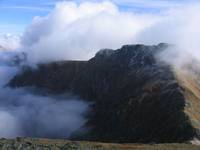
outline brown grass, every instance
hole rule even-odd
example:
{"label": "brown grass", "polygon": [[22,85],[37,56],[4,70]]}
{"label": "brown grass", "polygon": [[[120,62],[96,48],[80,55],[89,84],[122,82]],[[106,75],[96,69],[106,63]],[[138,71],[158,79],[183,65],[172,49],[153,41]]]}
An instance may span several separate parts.
{"label": "brown grass", "polygon": [[191,69],[176,69],[176,71],[175,72],[180,85],[182,86],[184,90],[184,94],[186,99],[186,103],[185,110],[186,113],[189,117],[191,121],[193,126],[198,129],[200,129],[200,81],[200,74],[196,72],[195,72]]}
{"label": "brown grass", "polygon": [[3,139],[5,140],[0,140],[0,149],[3,150],[11,150],[23,148],[25,150],[27,149],[32,150],[38,149],[39,150],[88,150],[200,150],[200,147],[190,144],[111,144],[107,143],[91,142],[84,141],[80,142],[77,141],[59,140],[41,139],[23,138],[19,138],[15,140],[9,140]]}

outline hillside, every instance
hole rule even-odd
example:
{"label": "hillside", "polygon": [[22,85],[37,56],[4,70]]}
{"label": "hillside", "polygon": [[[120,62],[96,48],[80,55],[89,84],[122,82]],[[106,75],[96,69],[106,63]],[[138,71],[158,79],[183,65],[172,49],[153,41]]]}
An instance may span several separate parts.
{"label": "hillside", "polygon": [[190,144],[175,144],[177,143],[171,144],[114,144],[89,142],[83,141],[84,142],[73,141],[75,142],[64,140],[57,140],[43,139],[23,138],[18,138],[14,140],[10,140],[2,139],[0,141],[0,149],[3,150],[14,150],[18,149],[23,150],[37,150],[35,149],[42,150],[91,150],[199,150],[200,147]]}
{"label": "hillside", "polygon": [[[78,140],[107,141],[105,142],[138,142],[147,143],[151,142],[160,143],[172,143],[189,141],[198,136],[199,125],[194,123],[199,121],[199,116],[198,112],[199,108],[199,86],[195,83],[195,79],[188,76],[177,70],[176,71],[169,65],[156,59],[157,54],[166,49],[169,45],[165,44],[154,45],[156,46],[134,45],[128,45],[124,46],[120,49],[116,50],[105,49],[98,52],[95,57],[87,61],[68,61],[54,62],[46,64],[39,64],[37,70],[27,66],[22,66],[22,72],[13,78],[8,85],[14,88],[33,86],[39,88],[47,89],[48,92],[55,94],[70,92],[88,101],[92,102],[91,110],[87,116],[88,121],[83,128],[89,129],[85,133],[78,131],[71,135],[71,139]],[[192,105],[188,108],[188,97]]]}
{"label": "hillside", "polygon": [[[200,105],[200,84],[199,82],[200,72],[198,71],[200,67],[198,62],[194,61],[196,62],[191,64],[184,67],[186,68],[176,68],[174,72],[175,72],[175,74],[180,86],[184,89],[184,95],[186,100],[185,111],[186,113],[190,118],[192,124],[196,129],[200,129],[200,109],[199,111]],[[198,133],[199,135],[199,130]]]}

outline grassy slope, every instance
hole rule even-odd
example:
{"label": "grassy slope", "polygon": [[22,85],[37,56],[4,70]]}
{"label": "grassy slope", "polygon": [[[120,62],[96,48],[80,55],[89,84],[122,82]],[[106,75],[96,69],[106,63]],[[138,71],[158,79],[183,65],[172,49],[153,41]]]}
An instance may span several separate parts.
{"label": "grassy slope", "polygon": [[177,78],[180,84],[184,89],[184,93],[186,100],[185,112],[186,112],[190,119],[191,120],[192,124],[196,129],[200,130],[200,81],[199,83],[200,78],[200,74],[198,72],[194,72],[191,68],[188,72],[188,67],[185,71],[185,69],[179,70],[176,71]]}
{"label": "grassy slope", "polygon": [[22,138],[18,138],[15,140],[8,140],[4,139],[0,140],[0,149],[3,150],[13,150],[17,149],[22,150],[60,150],[106,150],[199,150],[200,148],[199,146],[197,146],[189,144],[157,144],[153,145],[135,144],[113,144],[86,142],[75,142],[64,140],[56,140],[42,139]]}

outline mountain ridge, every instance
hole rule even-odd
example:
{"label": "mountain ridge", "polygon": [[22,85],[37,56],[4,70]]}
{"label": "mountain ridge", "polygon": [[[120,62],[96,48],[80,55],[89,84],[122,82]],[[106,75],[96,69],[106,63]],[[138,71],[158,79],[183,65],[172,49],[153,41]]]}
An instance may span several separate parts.
{"label": "mountain ridge", "polygon": [[13,78],[8,85],[14,88],[32,86],[39,88],[46,88],[52,93],[57,93],[70,92],[92,102],[91,110],[88,114],[88,121],[83,128],[87,128],[88,133],[84,133],[77,131],[70,138],[80,140],[86,140],[112,142],[138,142],[147,143],[152,142],[161,143],[182,142],[190,140],[197,136],[197,130],[191,122],[191,119],[185,111],[186,101],[184,92],[177,79],[171,66],[165,63],[161,62],[156,58],[157,54],[167,49],[170,45],[162,43],[157,45],[147,46],[141,44],[135,45],[126,45],[119,49],[115,50],[105,49],[98,52],[94,57],[87,61],[72,61],[54,62],[46,64],[39,64],[37,69],[33,69],[27,66],[22,67],[22,72]]}

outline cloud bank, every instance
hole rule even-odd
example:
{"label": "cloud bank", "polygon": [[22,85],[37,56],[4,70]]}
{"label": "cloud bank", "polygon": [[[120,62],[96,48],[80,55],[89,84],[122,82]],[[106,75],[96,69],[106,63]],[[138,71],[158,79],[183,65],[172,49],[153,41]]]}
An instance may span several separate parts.
{"label": "cloud bank", "polygon": [[20,35],[5,34],[1,34],[0,37],[0,50],[16,50],[20,48],[20,37],[21,39]]}
{"label": "cloud bank", "polygon": [[27,137],[32,137],[55,138],[68,138],[75,131],[79,129],[84,125],[85,121],[84,114],[88,109],[88,104],[82,101],[76,97],[69,96],[62,99],[59,97],[53,97],[41,96],[32,94],[24,89],[12,90],[14,89],[1,89],[0,96],[0,122],[1,120],[0,127],[0,137],[13,138],[18,136]]}
{"label": "cloud bank", "polygon": [[22,44],[25,50],[29,55],[29,61],[34,62],[41,62],[61,60],[85,60],[90,58],[95,55],[98,50],[102,48],[118,48],[122,45],[132,43],[139,32],[145,28],[149,27],[156,19],[156,17],[149,15],[139,15],[126,12],[121,12],[113,3],[109,2],[96,3],[86,2],[82,3],[78,5],[72,2],[62,2],[57,4],[55,9],[47,16],[43,17],[36,17],[26,31],[22,39]]}
{"label": "cloud bank", "polygon": [[0,82],[0,137],[9,138],[14,138],[18,136],[26,137],[61,138],[67,138],[75,131],[80,129],[84,124],[87,121],[84,116],[87,112],[89,108],[89,104],[75,96],[69,95],[62,95],[58,96],[50,95],[46,96],[41,94],[37,95],[29,89],[11,89],[5,86],[8,82],[19,70],[17,66],[12,65],[12,63],[6,63],[12,61],[13,55],[17,54],[12,51],[10,53],[2,51],[0,53],[0,58],[5,58],[0,60],[0,75],[1,73]]}
{"label": "cloud bank", "polygon": [[174,66],[180,65],[184,65],[189,62],[191,58],[200,61],[200,31],[199,27],[200,23],[200,3],[191,3],[190,5],[181,7],[180,9],[173,10],[173,9],[160,19],[161,20],[149,28],[146,29],[142,32],[140,34],[137,38],[137,42],[138,42],[146,44],[154,44],[158,42],[164,42],[169,43],[174,45],[176,46],[172,48],[162,54],[162,58],[167,62]]}
{"label": "cloud bank", "polygon": [[[173,44],[177,46],[176,53],[168,54],[170,58],[176,56],[184,57],[188,54],[200,60],[199,47],[199,35],[200,13],[200,3],[195,1],[187,2],[187,6],[183,4],[178,7],[169,7],[166,11],[157,14],[145,13],[137,13],[124,11],[119,8],[113,3],[106,1],[97,3],[93,2],[84,2],[77,4],[74,2],[62,2],[58,3],[53,11],[44,17],[36,17],[23,35],[22,40],[23,51],[29,54],[29,62],[33,63],[63,60],[86,60],[94,56],[94,55],[99,49],[108,48],[116,49],[126,44],[135,44],[139,43],[148,44],[157,44],[163,42]],[[166,3],[170,4],[169,1]]]}

